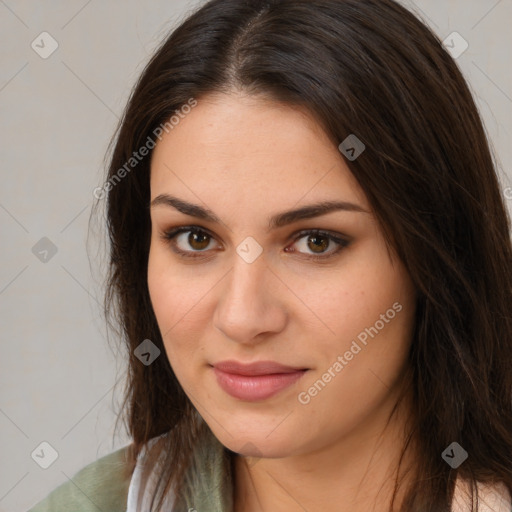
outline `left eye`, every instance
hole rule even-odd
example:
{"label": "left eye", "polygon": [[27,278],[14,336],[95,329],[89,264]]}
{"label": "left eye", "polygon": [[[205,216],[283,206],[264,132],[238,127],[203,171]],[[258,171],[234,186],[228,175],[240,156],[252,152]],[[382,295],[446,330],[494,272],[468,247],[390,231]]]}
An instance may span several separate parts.
{"label": "left eye", "polygon": [[[302,252],[311,251],[310,256],[315,257],[329,257],[348,245],[348,241],[329,233],[314,230],[303,233],[296,239],[295,244],[299,247],[298,252]],[[327,251],[333,245],[335,245],[334,250]]]}

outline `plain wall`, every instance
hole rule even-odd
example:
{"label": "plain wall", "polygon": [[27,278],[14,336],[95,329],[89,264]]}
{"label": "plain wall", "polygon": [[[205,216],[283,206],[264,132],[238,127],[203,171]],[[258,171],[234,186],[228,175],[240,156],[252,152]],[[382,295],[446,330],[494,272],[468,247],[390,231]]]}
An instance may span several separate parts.
{"label": "plain wall", "polygon": [[[112,440],[116,408],[120,402],[126,363],[107,344],[101,311],[102,267],[95,254],[102,243],[94,230],[90,233],[88,257],[86,246],[94,188],[102,184],[104,155],[132,86],[157,43],[198,3],[182,0],[123,1],[119,0],[54,0],[43,3],[25,0],[0,1],[0,160],[1,164],[0,221],[2,240],[0,279],[1,356],[0,361],[0,511],[25,511],[85,465],[130,442],[120,428],[121,435]],[[512,179],[507,173],[512,162],[512,76],[510,67],[512,2],[504,0],[420,0],[403,2],[425,20],[442,39],[457,30],[470,46],[457,60],[473,90],[499,162],[504,194]],[[57,451],[58,457],[48,469],[42,469],[30,455],[45,441]],[[40,52],[51,50],[51,40],[38,37],[45,30],[59,43],[56,51],[44,60],[30,45],[35,40]]]}

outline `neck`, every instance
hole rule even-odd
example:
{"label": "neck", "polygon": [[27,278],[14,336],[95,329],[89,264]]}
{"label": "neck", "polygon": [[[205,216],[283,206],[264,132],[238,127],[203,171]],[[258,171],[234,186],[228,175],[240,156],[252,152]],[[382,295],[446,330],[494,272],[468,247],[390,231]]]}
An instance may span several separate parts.
{"label": "neck", "polygon": [[405,400],[388,423],[394,401],[385,404],[348,433],[327,446],[284,458],[262,458],[252,465],[242,456],[235,456],[235,484],[234,503],[236,512],[291,512],[309,510],[321,510],[325,512],[389,512],[396,479],[399,471],[402,485],[397,491],[392,511],[398,511],[403,498],[407,477],[407,468],[412,467],[413,455],[411,449],[407,449],[399,469],[399,460],[404,446],[407,416],[406,411],[410,411],[410,403]]}

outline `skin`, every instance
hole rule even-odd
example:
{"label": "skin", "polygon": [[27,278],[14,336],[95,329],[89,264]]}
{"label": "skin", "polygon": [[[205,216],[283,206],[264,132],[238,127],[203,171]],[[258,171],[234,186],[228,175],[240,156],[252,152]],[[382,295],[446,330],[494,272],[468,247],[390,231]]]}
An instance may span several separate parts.
{"label": "skin", "polygon": [[[396,399],[411,340],[415,307],[415,289],[404,266],[388,248],[368,202],[337,147],[307,112],[257,97],[235,93],[203,96],[196,107],[157,143],[151,161],[151,200],[165,193],[209,209],[222,220],[218,224],[187,215],[166,204],[151,206],[152,233],[148,267],[149,291],[169,361],[183,389],[221,443],[241,456],[235,458],[235,508],[236,512],[321,510],[328,512],[387,510],[410,405],[407,399],[387,427],[386,423]],[[300,380],[266,400],[250,402],[231,397],[220,388],[210,364],[229,359],[245,362],[267,360],[309,369]],[[350,361],[307,404],[299,403],[298,394],[308,390],[347,351],[360,332],[372,326],[397,302],[403,307]],[[359,205],[365,212],[337,211],[268,231],[268,220],[271,215],[325,200],[343,200]],[[320,250],[303,234],[300,239],[295,233],[308,229],[320,229],[350,240],[350,244],[325,261],[309,260],[309,255],[334,253],[339,245],[322,237]],[[208,232],[199,244],[183,233],[173,240],[180,249],[201,256],[195,259],[177,255],[161,233],[180,226],[197,226]],[[253,237],[264,251],[253,263],[247,263],[235,250],[247,237]]]}

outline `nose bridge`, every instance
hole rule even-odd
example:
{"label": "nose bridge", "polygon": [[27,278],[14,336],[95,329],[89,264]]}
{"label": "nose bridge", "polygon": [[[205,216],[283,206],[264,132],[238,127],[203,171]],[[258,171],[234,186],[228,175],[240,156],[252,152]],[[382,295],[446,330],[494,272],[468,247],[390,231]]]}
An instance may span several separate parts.
{"label": "nose bridge", "polygon": [[262,253],[253,260],[245,259],[243,255],[235,254],[233,260],[233,267],[224,283],[215,313],[214,323],[227,337],[239,342],[248,342],[254,339],[260,332],[279,331],[283,327],[286,315],[275,294],[275,286],[272,286],[273,275]]}
{"label": "nose bridge", "polygon": [[244,259],[244,257],[239,254],[233,257],[233,269],[230,280],[232,284],[253,287],[254,283],[263,278],[266,271],[268,270],[264,255],[262,255],[252,261]]}
{"label": "nose bridge", "polygon": [[238,255],[233,258],[233,268],[226,282],[226,287],[224,291],[223,298],[224,305],[227,306],[231,313],[236,312],[242,313],[247,316],[260,312],[268,305],[268,275],[270,271],[263,256],[258,257],[255,261],[248,262]]}

